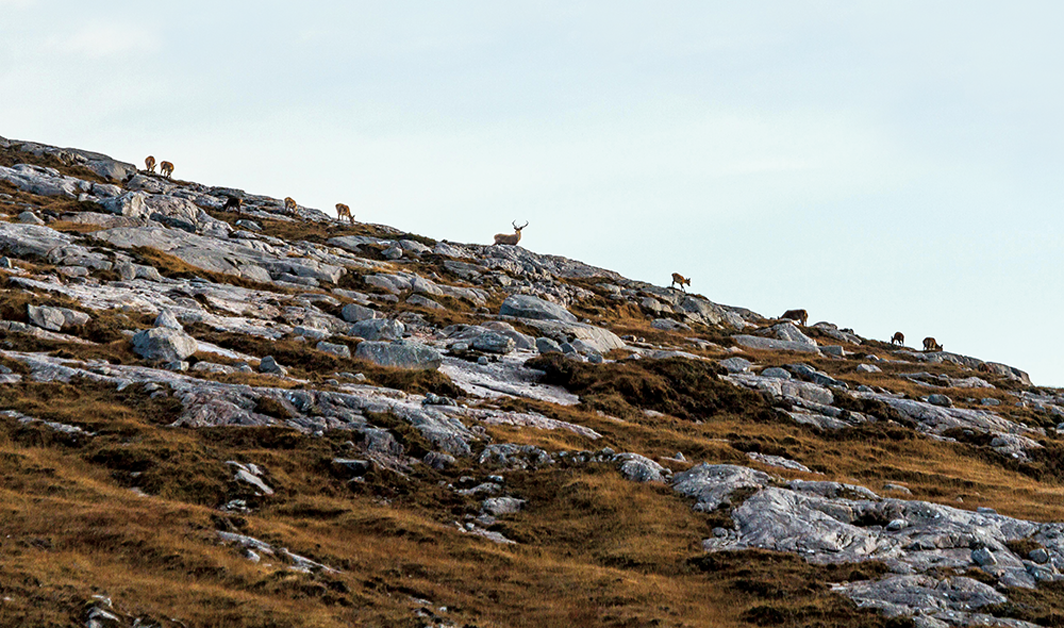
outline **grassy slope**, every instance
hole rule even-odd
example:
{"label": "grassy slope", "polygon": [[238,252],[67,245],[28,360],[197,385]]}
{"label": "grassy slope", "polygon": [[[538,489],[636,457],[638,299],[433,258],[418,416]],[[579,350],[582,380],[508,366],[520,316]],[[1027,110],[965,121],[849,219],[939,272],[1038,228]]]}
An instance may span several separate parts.
{"label": "grassy slope", "polygon": [[[119,610],[169,626],[420,626],[414,612],[430,599],[436,612],[460,626],[906,626],[862,610],[828,590],[826,582],[874,577],[882,566],[816,568],[794,558],[759,551],[703,556],[699,542],[726,521],[726,513],[699,514],[666,487],[625,482],[609,465],[591,465],[506,473],[507,493],[528,500],[528,508],[493,527],[520,544],[502,547],[460,532],[454,523],[478,511],[478,501],[444,488],[468,475],[482,481],[489,471],[464,463],[443,473],[418,465],[406,476],[378,468],[362,482],[351,482],[329,462],[335,457],[356,455],[341,432],[315,438],[276,428],[177,429],[168,427],[180,408],[132,386],[122,392],[81,382],[71,385],[22,384],[0,387],[0,407],[83,427],[96,435],[67,438],[41,425],[0,419],[0,625],[81,625],[92,594],[110,595]],[[787,456],[824,475],[765,469],[778,475],[855,482],[879,491],[886,482],[904,484],[917,498],[967,507],[989,506],[1004,514],[1046,521],[1064,521],[1063,442],[1047,437],[1045,452],[1028,465],[1006,462],[978,442],[945,443],[884,422],[841,432],[825,432],[786,421],[760,397],[715,383],[713,369],[681,360],[553,369],[552,376],[583,396],[583,404],[568,408],[521,400],[501,401],[500,407],[531,410],[596,429],[604,437],[594,443],[570,433],[490,427],[494,441],[534,444],[550,450],[614,448],[659,458],[683,452],[690,463],[669,463],[677,471],[701,461],[747,463],[750,450]],[[260,356],[270,350],[308,379],[321,383],[335,370],[361,370],[377,383],[413,390],[453,392],[446,378],[413,378],[326,356],[299,343],[261,343],[194,328],[199,337]],[[147,326],[150,321],[129,313],[93,313],[98,322],[76,334],[105,344],[89,347],[3,334],[4,347],[136,364],[116,330]],[[619,332],[680,346],[708,358],[732,355],[698,348],[678,333],[653,330],[639,310],[596,297],[573,310]],[[762,364],[809,363],[853,384],[875,385],[915,396],[930,390],[896,376],[902,367],[885,367],[883,374],[855,374],[855,361],[751,351],[742,354]],[[337,573],[295,573],[276,560],[247,561],[238,549],[219,544],[215,530],[240,531],[341,570]],[[1012,615],[1051,625],[1060,618],[1060,586],[1016,596]],[[341,233],[372,233],[361,226],[337,228],[265,221],[270,234],[319,242]],[[278,494],[261,499],[233,480],[227,460],[258,463]],[[0,313],[8,320],[24,320],[26,303],[73,305],[52,295],[25,293],[0,286]],[[75,203],[44,199],[3,188],[14,200],[0,201],[0,210],[15,215],[18,201],[63,212],[84,209]],[[204,274],[147,250],[137,254],[167,274]],[[1050,418],[1009,402],[1000,411],[1016,421],[1045,426]],[[468,304],[455,303],[448,315],[420,311],[441,323],[477,320]],[[216,507],[233,498],[246,498],[255,511],[247,515],[221,513]],[[963,405],[967,396],[1011,399],[1000,391],[945,390]],[[946,363],[916,369],[962,377],[973,373]],[[728,345],[726,336],[704,327],[686,335]],[[889,346],[847,347],[888,357]],[[400,431],[397,436],[416,451],[415,435]],[[356,274],[348,287],[366,289]]]}

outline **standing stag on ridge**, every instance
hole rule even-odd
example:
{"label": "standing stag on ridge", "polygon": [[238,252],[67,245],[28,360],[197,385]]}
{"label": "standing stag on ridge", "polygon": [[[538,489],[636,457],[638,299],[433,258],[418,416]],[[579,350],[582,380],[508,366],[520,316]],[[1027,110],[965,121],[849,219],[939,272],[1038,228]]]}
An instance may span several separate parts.
{"label": "standing stag on ridge", "polygon": [[156,163],[154,156],[149,155],[145,160],[146,171],[150,173],[154,173],[155,169]]}
{"label": "standing stag on ridge", "polygon": [[943,351],[943,347],[937,341],[934,337],[926,337],[923,341],[923,351]]}
{"label": "standing stag on ridge", "polygon": [[904,346],[905,338],[903,332],[897,331],[899,332],[895,332],[891,340],[891,344],[896,344]]}
{"label": "standing stag on ridge", "polygon": [[242,205],[242,199],[238,197],[229,195],[222,211],[229,211],[240,212]]}
{"label": "standing stag on ridge", "polygon": [[686,278],[678,273],[672,273],[672,283],[670,284],[670,288],[678,284],[680,289],[685,293],[684,285],[690,286],[691,282],[691,278]]}
{"label": "standing stag on ridge", "polygon": [[353,215],[348,205],[341,203],[337,203],[335,206],[337,212],[338,220],[340,220],[346,216],[350,223],[353,224],[354,222]]}
{"label": "standing stag on ridge", "polygon": [[793,310],[788,310],[779,318],[798,321],[803,327],[807,325],[808,317],[808,312],[804,309],[795,309]]}
{"label": "standing stag on ridge", "polygon": [[525,225],[519,226],[516,225],[516,221],[513,221],[512,224],[515,230],[515,234],[496,234],[494,237],[494,242],[492,246],[500,244],[517,245],[521,237],[521,231],[530,224],[526,221]]}
{"label": "standing stag on ridge", "polygon": [[160,173],[165,177],[169,179],[171,176],[174,169],[174,165],[168,161],[163,161],[159,163]]}
{"label": "standing stag on ridge", "polygon": [[291,197],[286,197],[284,200],[284,204],[286,212],[291,215],[295,215],[298,206],[295,200]]}

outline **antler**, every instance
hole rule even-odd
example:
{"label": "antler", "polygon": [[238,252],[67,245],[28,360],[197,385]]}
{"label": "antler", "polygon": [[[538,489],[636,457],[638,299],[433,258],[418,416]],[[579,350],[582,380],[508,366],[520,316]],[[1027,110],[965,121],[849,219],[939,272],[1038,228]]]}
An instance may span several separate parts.
{"label": "antler", "polygon": [[529,223],[526,220],[526,223],[520,227],[516,226],[516,221],[513,221],[512,224],[515,230],[515,231],[519,231],[523,229],[528,226]]}

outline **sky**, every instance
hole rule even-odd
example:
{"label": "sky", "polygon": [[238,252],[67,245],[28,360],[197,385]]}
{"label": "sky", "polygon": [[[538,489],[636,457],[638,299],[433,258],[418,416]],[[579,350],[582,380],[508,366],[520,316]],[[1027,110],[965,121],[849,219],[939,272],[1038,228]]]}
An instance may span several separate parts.
{"label": "sky", "polygon": [[1064,6],[1056,2],[787,0],[631,2],[361,1],[151,2],[0,0],[0,136],[93,150],[139,165],[147,154],[175,163],[175,177],[281,197],[330,211],[337,201],[349,204],[357,220],[387,224],[439,239],[485,243],[516,221],[530,223],[520,244],[534,251],[564,255],[664,286],[675,271],[692,278],[691,291],[773,317],[792,307],[882,341],[900,329],[913,347],[930,335],[951,351],[1020,367],[1039,385],[1064,386],[1064,217],[1064,39],[1059,36]]}

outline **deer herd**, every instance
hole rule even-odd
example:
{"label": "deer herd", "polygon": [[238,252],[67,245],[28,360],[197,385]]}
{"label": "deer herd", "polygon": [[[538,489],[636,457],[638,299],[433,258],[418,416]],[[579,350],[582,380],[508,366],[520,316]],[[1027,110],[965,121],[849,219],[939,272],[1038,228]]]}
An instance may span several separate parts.
{"label": "deer herd", "polygon": [[[516,246],[520,242],[523,230],[529,223],[519,226],[513,220],[512,225],[514,233],[505,233],[495,234],[492,246],[499,245]],[[804,327],[808,321],[808,312],[804,309],[792,309],[783,313],[779,319],[795,321]],[[349,206],[338,202],[335,206],[338,221],[346,218],[353,226],[354,217]],[[672,273],[672,281],[670,288],[678,287],[682,292],[686,292],[684,286],[691,286],[691,279],[678,273]],[[242,199],[236,196],[229,195],[223,207],[224,211],[240,212],[242,205]],[[923,340],[923,352],[943,351],[942,345],[933,337],[928,337]],[[160,161],[158,165],[160,173],[165,178],[171,178],[175,166],[170,161]],[[298,203],[291,197],[285,197],[284,202],[285,213],[293,216],[297,215]],[[145,159],[146,172],[154,174],[157,163],[153,155]],[[904,346],[905,338],[904,334],[898,330],[891,338],[891,344]]]}

